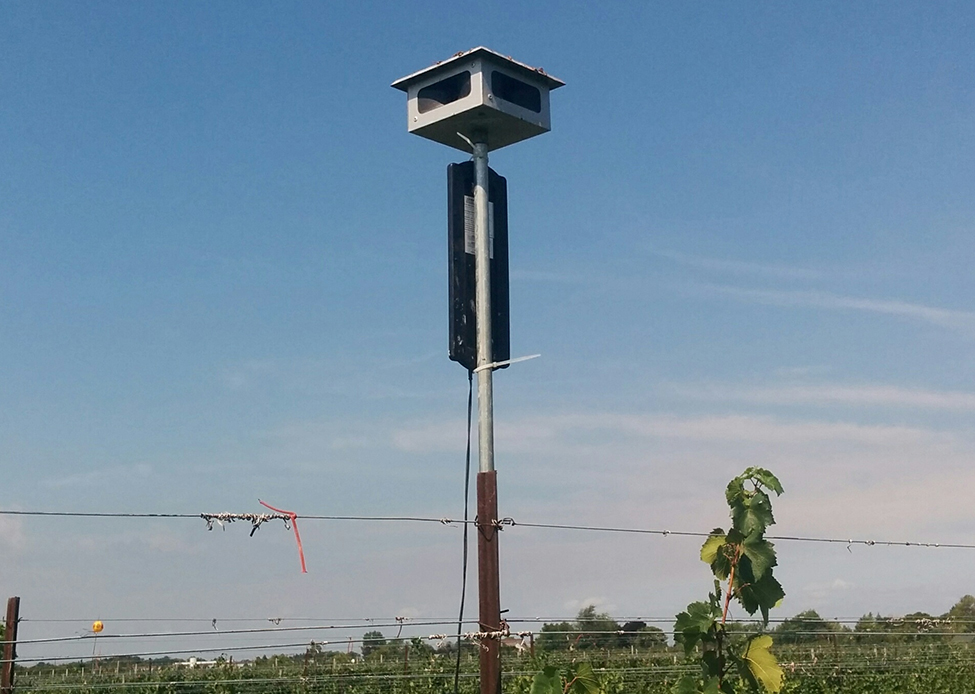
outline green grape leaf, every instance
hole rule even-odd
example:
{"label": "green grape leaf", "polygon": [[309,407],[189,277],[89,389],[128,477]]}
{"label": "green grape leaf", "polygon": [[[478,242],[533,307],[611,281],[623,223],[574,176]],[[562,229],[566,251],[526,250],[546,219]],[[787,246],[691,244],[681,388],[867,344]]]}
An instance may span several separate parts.
{"label": "green grape leaf", "polygon": [[[739,476],[730,481],[726,489],[726,499],[731,509],[733,527],[746,536],[756,532],[763,533],[768,526],[774,524],[770,500],[763,487],[779,494],[783,493],[782,485],[770,471],[756,467],[749,467]],[[756,489],[750,490],[744,486],[750,480]]]}
{"label": "green grape leaf", "polygon": [[[730,528],[726,536],[726,541],[728,544],[736,546],[742,543],[747,536],[734,528]],[[731,547],[726,551],[732,551]]]}
{"label": "green grape leaf", "polygon": [[744,481],[744,476],[738,476],[740,477],[733,478],[726,487],[726,500],[729,506],[733,507],[739,505],[745,494]]}
{"label": "green grape leaf", "polygon": [[563,694],[563,689],[561,679],[559,675],[558,668],[554,666],[546,666],[534,676],[531,687],[530,694]]}
{"label": "green grape leaf", "polygon": [[683,675],[670,690],[672,694],[701,694],[701,690],[698,679],[696,677],[689,675]]}
{"label": "green grape leaf", "polygon": [[742,584],[737,593],[739,601],[748,614],[752,614],[761,609],[764,623],[768,623],[768,611],[777,605],[785,596],[784,590],[770,570],[765,573],[761,579],[749,584]]}
{"label": "green grape leaf", "polygon": [[766,469],[758,467],[748,467],[740,477],[751,479],[780,496],[784,492],[783,488],[777,477],[772,473]]}
{"label": "green grape leaf", "polygon": [[726,536],[721,528],[717,528],[712,530],[710,535],[701,548],[700,556],[702,561],[709,565],[713,563],[721,547],[725,544]]}
{"label": "green grape leaf", "polygon": [[697,601],[689,604],[685,613],[688,617],[685,621],[685,628],[695,628],[702,632],[707,632],[713,627],[717,618],[720,617],[720,612],[716,613],[713,605],[709,603]]}
{"label": "green grape leaf", "polygon": [[759,635],[750,640],[743,655],[743,659],[754,678],[767,691],[775,694],[782,689],[784,674],[775,657],[769,650],[772,644],[772,638],[768,635]]}
{"label": "green grape leaf", "polygon": [[589,663],[585,662],[581,662],[574,669],[572,684],[568,692],[583,694],[602,694],[603,691],[599,680]]}
{"label": "green grape leaf", "polygon": [[706,681],[702,690],[703,694],[721,694],[721,683],[718,677],[713,677]]}
{"label": "green grape leaf", "polygon": [[720,616],[720,612],[713,603],[695,602],[688,605],[687,610],[678,614],[676,620],[674,628],[675,634],[675,641],[684,645],[685,653],[689,654],[700,640],[706,637],[708,633],[715,625],[717,620]]}
{"label": "green grape leaf", "polygon": [[731,514],[734,528],[744,536],[764,533],[767,527],[775,523],[769,498],[764,492],[759,491],[752,493],[744,491],[741,498],[733,504]]}
{"label": "green grape leaf", "polygon": [[717,615],[721,614],[721,600],[723,593],[720,581],[716,579],[714,581],[714,591],[709,594],[709,602],[713,614]]}
{"label": "green grape leaf", "polygon": [[718,579],[723,580],[727,579],[730,574],[732,563],[727,554],[727,550],[733,549],[734,546],[726,543],[716,555],[714,561],[710,564],[713,575]]}
{"label": "green grape leaf", "polygon": [[763,538],[759,535],[753,535],[746,538],[742,544],[742,550],[744,555],[749,559],[752,575],[754,580],[760,580],[766,571],[777,565],[777,562],[773,544]]}
{"label": "green grape leaf", "polygon": [[710,564],[714,576],[720,581],[727,579],[731,571],[731,568],[736,559],[739,550],[738,545],[744,537],[732,528],[725,537],[725,542],[717,548],[714,558]]}
{"label": "green grape leaf", "polygon": [[702,654],[702,658],[705,668],[705,672],[712,676],[719,676],[722,672],[722,659],[716,650],[705,650]]}

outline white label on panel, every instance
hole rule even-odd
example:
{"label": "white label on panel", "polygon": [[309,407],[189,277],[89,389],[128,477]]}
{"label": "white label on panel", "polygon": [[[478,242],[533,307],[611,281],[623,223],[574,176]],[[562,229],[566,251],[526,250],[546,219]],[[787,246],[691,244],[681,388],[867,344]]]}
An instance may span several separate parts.
{"label": "white label on panel", "polygon": [[[464,221],[465,243],[465,253],[472,255],[476,255],[475,251],[474,208],[474,198],[471,196],[464,196]],[[489,201],[489,254],[492,259],[494,258],[494,204]]]}

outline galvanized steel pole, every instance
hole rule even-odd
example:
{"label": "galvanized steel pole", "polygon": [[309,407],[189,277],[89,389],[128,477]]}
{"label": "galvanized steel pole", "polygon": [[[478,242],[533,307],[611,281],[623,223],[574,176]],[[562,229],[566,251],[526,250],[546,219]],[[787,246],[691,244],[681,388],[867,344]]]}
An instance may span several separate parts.
{"label": "galvanized steel pole", "polygon": [[[489,365],[493,363],[492,332],[489,196],[488,149],[483,137],[475,140],[473,150],[475,170],[474,204],[475,210],[475,245],[477,361],[478,391],[478,448],[479,472],[477,478],[478,579],[479,593],[479,627],[482,632],[495,632],[501,629],[499,582],[499,558],[497,516],[497,482],[494,460],[493,397],[493,371]],[[487,638],[481,643],[480,658],[480,694],[501,694],[500,665],[500,640]]]}
{"label": "galvanized steel pole", "polygon": [[491,297],[491,274],[490,253],[488,151],[486,143],[474,143],[475,182],[474,195],[475,217],[475,245],[477,366],[483,370],[478,371],[478,427],[479,473],[494,472],[493,391],[493,371],[489,368],[482,368],[493,362]]}

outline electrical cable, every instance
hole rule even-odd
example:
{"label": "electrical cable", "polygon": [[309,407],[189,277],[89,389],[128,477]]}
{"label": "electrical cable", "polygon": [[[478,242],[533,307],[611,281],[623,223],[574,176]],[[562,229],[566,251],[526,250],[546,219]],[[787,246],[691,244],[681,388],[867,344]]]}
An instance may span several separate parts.
{"label": "electrical cable", "polygon": [[473,370],[468,370],[469,387],[467,400],[466,443],[464,495],[464,507],[462,584],[457,631],[457,649],[454,678],[454,694],[459,694],[459,685],[461,661],[462,628],[464,621],[464,614],[466,595],[468,564],[469,540],[468,524],[469,514],[472,424],[473,382]]}

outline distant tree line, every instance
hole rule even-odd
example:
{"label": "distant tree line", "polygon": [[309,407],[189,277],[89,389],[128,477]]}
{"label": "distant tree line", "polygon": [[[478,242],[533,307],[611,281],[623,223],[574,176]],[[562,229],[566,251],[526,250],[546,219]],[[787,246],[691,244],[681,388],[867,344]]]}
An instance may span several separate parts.
{"label": "distant tree line", "polygon": [[[933,632],[950,636],[969,634],[975,639],[975,597],[966,594],[943,615],[933,615],[923,612],[915,612],[900,617],[866,613],[852,626],[823,618],[814,610],[806,610],[786,619],[770,630],[776,642],[785,644],[820,643],[834,641],[838,637],[851,638],[860,643],[918,640]],[[596,606],[590,605],[580,610],[575,620],[543,624],[536,641],[537,648],[547,651],[625,648],[662,649],[667,647],[668,641],[663,631],[642,621],[617,622],[609,614],[597,612]],[[731,628],[741,631],[757,631],[758,625],[750,622],[730,623]]]}
{"label": "distant tree line", "polygon": [[898,617],[869,613],[862,616],[853,627],[824,619],[814,610],[803,611],[779,624],[772,633],[778,643],[799,643],[826,642],[833,640],[838,636],[852,638],[859,643],[889,643],[893,641],[907,641],[929,639],[926,634],[943,634],[950,638],[956,635],[966,639],[965,634],[975,635],[975,597],[966,594],[960,599],[944,614],[934,615],[924,612],[915,612]]}
{"label": "distant tree line", "polygon": [[[803,611],[779,623],[770,631],[776,642],[782,644],[836,643],[840,638],[864,644],[918,641],[930,642],[935,633],[949,640],[956,638],[975,641],[975,596],[965,594],[945,614],[933,615],[923,612],[915,612],[898,617],[867,613],[852,626],[823,618],[814,610]],[[669,640],[663,631],[642,621],[618,622],[607,613],[598,612],[593,604],[578,611],[575,620],[543,624],[535,641],[536,648],[543,651],[611,649],[665,650]],[[456,653],[456,640],[448,639],[435,648],[421,638],[387,639],[380,630],[364,633],[361,645],[361,655],[370,660],[422,659]],[[260,656],[252,661],[258,666],[288,661],[299,661],[307,664],[333,660],[345,662],[359,657],[357,653],[324,650],[321,643],[312,642],[304,654]],[[136,655],[102,658],[101,665],[104,670],[115,664],[147,664],[151,666],[164,667],[181,661],[170,656],[144,660]],[[86,665],[84,660],[57,665],[41,662],[33,666],[37,671],[56,667],[60,670],[80,669]],[[728,623],[731,628],[742,631],[758,631],[758,625],[753,622]],[[476,644],[464,640],[460,649],[476,656],[478,649]],[[0,622],[0,639],[3,633],[3,626]]]}
{"label": "distant tree line", "polygon": [[590,605],[580,610],[574,622],[544,623],[536,640],[537,648],[547,651],[628,648],[632,647],[641,649],[666,648],[667,640],[663,631],[642,621],[631,621],[621,624],[613,619],[608,613],[597,613],[595,605]]}

